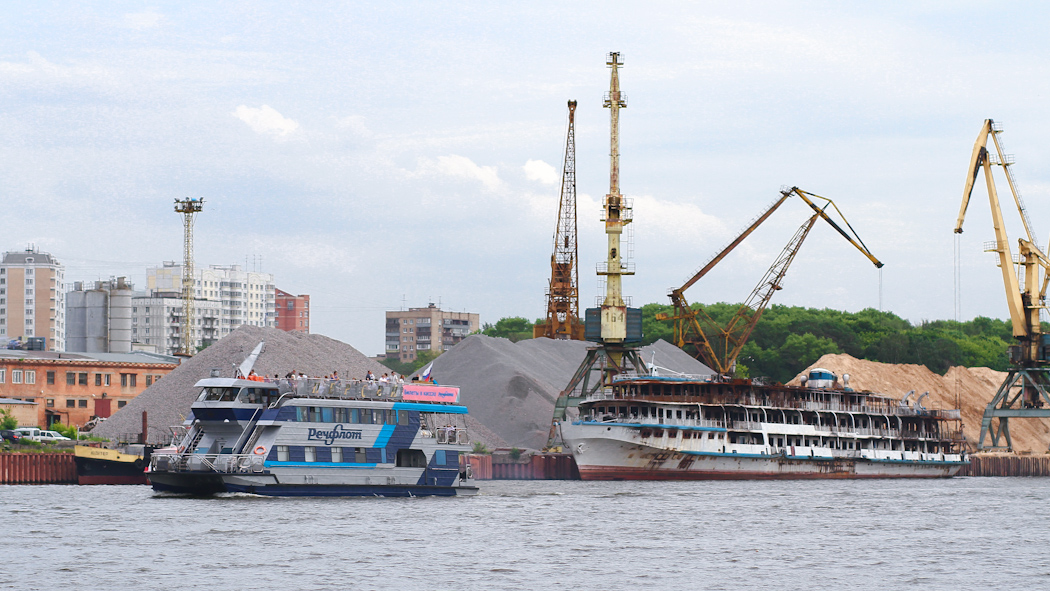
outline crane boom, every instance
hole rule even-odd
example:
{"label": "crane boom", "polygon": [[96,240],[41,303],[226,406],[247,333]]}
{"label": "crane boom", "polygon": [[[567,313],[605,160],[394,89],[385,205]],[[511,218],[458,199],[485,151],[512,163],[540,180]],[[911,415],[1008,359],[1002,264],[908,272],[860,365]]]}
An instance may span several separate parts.
{"label": "crane boom", "polygon": [[[658,320],[675,320],[674,341],[680,347],[694,345],[697,356],[713,369],[722,374],[734,373],[736,360],[753,331],[774,292],[778,291],[790,265],[817,218],[822,218],[878,268],[884,266],[869,250],[834,203],[829,199],[793,187],[789,190],[782,190],[780,198],[750,224],[744,231],[682,286],[669,293],[674,309],[673,314],[656,314]],[[702,309],[694,309],[685,298],[684,291],[699,280],[759,226],[791,195],[798,195],[815,213],[796,232],[744,303],[724,328]],[[832,219],[826,211],[830,207],[836,212],[849,232]],[[822,200],[826,202],[823,206],[818,206],[814,200]]]}
{"label": "crane boom", "polygon": [[577,224],[576,207],[574,116],[577,102],[571,99],[568,103],[569,114],[557,224],[554,234],[553,252],[551,258],[551,276],[547,291],[547,308],[545,321],[533,328],[534,337],[545,337],[557,339],[584,340],[584,327],[579,315]]}

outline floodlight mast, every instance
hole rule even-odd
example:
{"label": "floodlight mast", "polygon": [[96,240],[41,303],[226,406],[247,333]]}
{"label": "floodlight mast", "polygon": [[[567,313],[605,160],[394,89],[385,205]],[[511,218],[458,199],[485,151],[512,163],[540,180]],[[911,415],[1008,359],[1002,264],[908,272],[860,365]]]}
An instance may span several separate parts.
{"label": "floodlight mast", "polygon": [[179,351],[179,355],[190,357],[194,354],[193,326],[195,315],[194,301],[195,297],[195,281],[193,263],[193,246],[192,231],[195,214],[202,211],[204,199],[187,198],[182,200],[175,199],[175,211],[183,215],[184,223],[184,261],[182,273],[182,284],[183,316],[181,326],[181,341]]}

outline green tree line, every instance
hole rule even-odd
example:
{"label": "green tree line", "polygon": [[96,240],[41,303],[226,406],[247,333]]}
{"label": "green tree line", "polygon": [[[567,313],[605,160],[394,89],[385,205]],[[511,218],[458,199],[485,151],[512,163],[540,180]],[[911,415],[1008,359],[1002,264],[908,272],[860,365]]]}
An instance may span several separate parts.
{"label": "green tree line", "polygon": [[[925,321],[915,325],[891,312],[866,309],[855,313],[793,306],[771,305],[764,313],[738,359],[738,375],[765,376],[785,383],[826,353],[845,353],[857,358],[888,363],[921,364],[942,375],[952,366],[986,367],[1002,371],[1008,366],[1007,347],[1014,342],[1009,321],[980,317],[964,322],[947,320]],[[673,311],[671,305],[653,304],[642,305],[644,345],[662,339],[673,343],[673,322],[656,320],[656,313]],[[486,324],[482,333],[489,336],[509,338],[514,341],[530,338],[533,323],[522,317],[502,318],[494,325]],[[739,308],[739,304],[717,303],[702,307],[720,325],[725,326]]]}

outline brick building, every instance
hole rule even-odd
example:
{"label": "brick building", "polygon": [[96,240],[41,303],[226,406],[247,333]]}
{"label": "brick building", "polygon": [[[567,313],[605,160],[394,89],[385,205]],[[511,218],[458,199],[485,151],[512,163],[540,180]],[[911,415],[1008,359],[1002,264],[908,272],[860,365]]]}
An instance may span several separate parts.
{"label": "brick building", "polygon": [[275,311],[276,327],[283,331],[310,333],[310,312],[309,308],[310,296],[302,294],[296,296],[279,289],[275,289],[276,305]]}
{"label": "brick building", "polygon": [[0,352],[0,398],[14,399],[37,404],[37,423],[28,425],[46,428],[57,422],[69,425],[82,426],[94,417],[109,417],[148,387],[177,367],[178,361],[173,357],[139,352],[127,354],[78,354],[12,350]]}

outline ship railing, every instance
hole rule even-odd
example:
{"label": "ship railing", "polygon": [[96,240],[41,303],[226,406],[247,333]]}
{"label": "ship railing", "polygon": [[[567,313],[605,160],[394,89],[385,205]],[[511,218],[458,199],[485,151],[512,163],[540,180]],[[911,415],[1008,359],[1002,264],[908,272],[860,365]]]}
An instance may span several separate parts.
{"label": "ship railing", "polygon": [[150,470],[154,472],[181,472],[190,471],[197,472],[201,471],[232,474],[237,473],[260,473],[264,471],[265,456],[252,454],[202,454],[186,453],[184,454],[171,454],[153,455],[150,460]]}
{"label": "ship railing", "polygon": [[278,392],[282,395],[289,394],[299,398],[373,399],[390,400],[401,400],[403,384],[395,382],[388,382],[373,380],[305,378],[293,379],[267,380],[278,385]]}
{"label": "ship railing", "polygon": [[467,444],[468,440],[467,430],[461,428],[439,427],[436,431],[437,444],[463,445]]}

